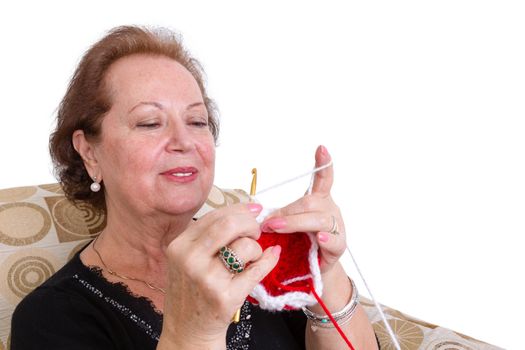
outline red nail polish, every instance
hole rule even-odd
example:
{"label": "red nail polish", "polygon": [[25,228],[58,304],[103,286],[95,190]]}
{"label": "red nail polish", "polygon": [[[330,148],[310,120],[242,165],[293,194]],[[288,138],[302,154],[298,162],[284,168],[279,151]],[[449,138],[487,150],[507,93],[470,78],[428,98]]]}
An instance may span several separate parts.
{"label": "red nail polish", "polygon": [[275,245],[277,246],[273,246],[271,250],[272,254],[276,257],[279,257],[282,249],[280,245]]}
{"label": "red nail polish", "polygon": [[248,204],[247,204],[249,211],[253,213],[258,213],[262,210],[263,206],[257,203],[250,203]]}
{"label": "red nail polish", "polygon": [[319,232],[318,234],[318,238],[320,242],[326,243],[329,239],[329,234],[326,232]]}

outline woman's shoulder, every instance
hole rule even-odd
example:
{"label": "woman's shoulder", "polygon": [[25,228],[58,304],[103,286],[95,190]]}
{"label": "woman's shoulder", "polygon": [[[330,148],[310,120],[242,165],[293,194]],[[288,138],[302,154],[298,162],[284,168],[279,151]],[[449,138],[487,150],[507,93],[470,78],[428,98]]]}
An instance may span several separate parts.
{"label": "woman's shoulder", "polygon": [[[18,305],[12,317],[11,338],[12,349],[39,349],[43,348],[66,349],[154,349],[161,330],[161,318],[148,309],[137,307],[133,297],[123,292],[123,287],[109,283],[103,277],[100,268],[84,265],[78,253],[66,265],[40,286],[26,296]],[[153,314],[152,321],[143,315]]]}
{"label": "woman's shoulder", "polygon": [[67,313],[68,309],[72,308],[76,309],[84,307],[90,310],[90,302],[83,296],[82,289],[78,287],[78,279],[82,279],[85,274],[84,268],[77,254],[65,265],[41,285],[24,297],[17,306],[13,314],[13,325],[20,318],[27,320],[26,315],[30,315],[30,319],[50,317],[56,317],[57,312]]}
{"label": "woman's shoulder", "polygon": [[31,302],[35,299],[39,299],[48,295],[57,296],[63,294],[74,294],[79,291],[75,287],[77,279],[85,278],[86,274],[89,270],[81,261],[78,252],[70,260],[43,283],[27,295],[22,300],[19,305],[26,303]]}
{"label": "woman's shoulder", "polygon": [[[83,265],[77,254],[72,260],[40,286],[27,295],[17,306],[13,314],[11,322],[11,344],[13,349],[33,349],[42,348],[69,349],[73,348],[77,349],[112,348],[115,343],[114,335],[120,336],[114,326],[115,322],[108,317],[108,313],[103,310],[102,304],[93,293],[89,293],[82,281],[89,279],[89,269]],[[116,333],[108,336],[108,332]]]}

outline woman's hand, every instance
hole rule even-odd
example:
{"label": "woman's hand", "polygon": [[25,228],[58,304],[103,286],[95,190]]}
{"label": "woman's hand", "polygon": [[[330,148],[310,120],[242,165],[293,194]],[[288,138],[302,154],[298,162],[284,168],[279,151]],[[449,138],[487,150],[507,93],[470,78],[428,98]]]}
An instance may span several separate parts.
{"label": "woman's hand", "polygon": [[[295,202],[272,213],[262,224],[262,231],[272,231],[282,233],[305,232],[316,232],[320,255],[320,266],[323,283],[322,301],[332,313],[339,311],[349,302],[352,292],[352,287],[342,266],[338,261],[346,248],[346,242],[345,227],[339,209],[332,199],[330,193],[333,182],[333,167],[331,166],[316,173],[311,194],[306,195]],[[373,329],[362,307],[358,306],[356,312],[350,322],[340,325],[343,331],[354,345],[356,349],[377,349]],[[306,328],[306,349],[342,349],[348,347],[334,328],[319,329],[313,331],[310,320]],[[316,168],[330,162],[331,158],[324,146],[319,146],[315,154]],[[308,307],[313,313],[324,315],[324,310],[319,304]],[[335,228],[333,222],[334,218],[337,224]]]}
{"label": "woman's hand", "polygon": [[[333,182],[333,165],[315,173],[314,181],[311,194],[307,194],[298,200],[274,212],[261,225],[263,232],[291,233],[296,232],[317,232],[317,242],[320,248],[320,269],[323,274],[329,272],[338,262],[346,247],[345,226],[339,209],[332,199],[330,192]],[[324,146],[319,146],[315,155],[317,168],[330,162],[331,158]],[[329,232],[335,228],[337,228],[337,232]],[[334,228],[334,219],[336,223]]]}
{"label": "woman's hand", "polygon": [[[224,348],[227,329],[233,315],[242,305],[246,297],[252,290],[273,268],[277,263],[280,252],[280,246],[267,248],[264,252],[256,241],[261,233],[259,224],[254,220],[263,208],[258,203],[240,204],[214,210],[191,225],[168,245],[167,254],[169,265],[169,279],[164,310],[163,340],[169,339],[170,345],[176,345],[178,349],[191,348]],[[225,245],[231,248],[243,262],[250,264],[242,273],[234,274],[227,269],[217,252]]]}

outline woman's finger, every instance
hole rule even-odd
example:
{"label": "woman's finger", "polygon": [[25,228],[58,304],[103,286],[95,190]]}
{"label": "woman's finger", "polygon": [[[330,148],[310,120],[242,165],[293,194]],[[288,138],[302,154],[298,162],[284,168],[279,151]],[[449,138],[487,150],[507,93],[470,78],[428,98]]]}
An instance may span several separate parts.
{"label": "woman's finger", "polygon": [[256,261],[262,256],[263,252],[262,248],[256,240],[246,237],[238,238],[227,246],[232,249],[237,255],[240,258],[245,262]]}
{"label": "woman's finger", "polygon": [[325,231],[321,231],[316,234],[317,242],[319,246],[320,250],[321,264],[321,270],[328,266],[333,266],[339,259],[343,254],[346,248],[346,235],[335,235]]}
{"label": "woman's finger", "polygon": [[342,225],[336,216],[324,211],[320,212],[309,212],[285,216],[275,217],[266,220],[261,226],[261,231],[264,232],[288,233],[301,232],[315,232],[324,231],[328,232],[337,229],[341,235],[342,231]]}
{"label": "woman's finger", "polygon": [[201,236],[202,230],[207,230],[218,224],[221,225],[229,225],[226,218],[233,215],[245,215],[254,218],[258,216],[262,209],[261,205],[257,203],[240,203],[225,207],[224,207],[213,210],[204,215],[195,222],[184,232],[184,236],[188,239],[193,240],[198,240]]}
{"label": "woman's finger", "polygon": [[[324,195],[329,195],[333,182],[334,174],[333,165],[322,170],[317,172],[314,176],[314,180],[312,188],[312,193]],[[316,164],[315,166],[318,167],[327,164],[332,160],[330,155],[325,147],[321,145],[317,148],[315,156]]]}
{"label": "woman's finger", "polygon": [[277,245],[277,246],[268,247],[259,259],[248,266],[245,271],[234,276],[231,285],[231,294],[233,298],[239,298],[243,300],[268,273],[276,266],[280,256],[281,251],[281,247]]}
{"label": "woman's finger", "polygon": [[285,206],[286,207],[279,208],[271,212],[265,219],[265,221],[275,217],[279,217],[299,214],[303,213],[325,211],[334,211],[338,209],[331,197],[332,196],[324,197],[314,194],[308,195],[308,194],[295,201]]}
{"label": "woman's finger", "polygon": [[312,212],[273,218],[266,220],[261,229],[264,232],[275,232],[285,234],[297,232],[316,232],[316,238],[320,249],[321,265],[321,270],[328,268],[337,262],[343,253],[346,247],[346,237],[344,224],[339,215],[335,215],[325,212]]}
{"label": "woman's finger", "polygon": [[205,225],[200,226],[198,221],[192,229],[200,233],[195,237],[194,244],[195,248],[205,253],[212,255],[222,247],[229,244],[239,237],[247,237],[257,240],[261,234],[260,226],[255,219],[255,215],[244,213],[235,213],[218,218],[209,225]]}
{"label": "woman's finger", "polygon": [[[250,263],[259,259],[260,259],[263,253],[261,246],[255,240],[246,237],[242,237],[229,244],[224,252],[220,250],[210,261],[209,273],[217,276],[227,274],[232,277],[234,276],[229,268],[229,264],[239,264],[239,266],[233,266],[235,269],[239,267],[244,268]],[[229,258],[233,259],[228,261]]]}

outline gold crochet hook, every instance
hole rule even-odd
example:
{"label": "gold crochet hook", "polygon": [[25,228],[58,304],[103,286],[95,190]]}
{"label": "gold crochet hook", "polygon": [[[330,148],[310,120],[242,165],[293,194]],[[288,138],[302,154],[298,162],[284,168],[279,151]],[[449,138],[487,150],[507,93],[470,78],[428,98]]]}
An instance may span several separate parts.
{"label": "gold crochet hook", "polygon": [[[256,194],[257,178],[257,170],[258,169],[254,168],[252,170],[252,180],[250,190],[250,196],[254,196]],[[232,318],[232,322],[237,324],[240,320],[240,317],[241,309],[238,309],[235,313]]]}
{"label": "gold crochet hook", "polygon": [[254,168],[252,170],[252,180],[250,190],[250,196],[254,196],[256,194],[257,178],[257,170],[258,169]]}

